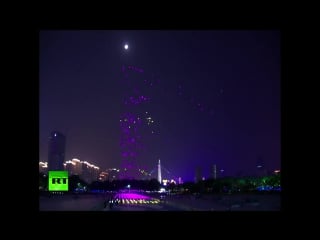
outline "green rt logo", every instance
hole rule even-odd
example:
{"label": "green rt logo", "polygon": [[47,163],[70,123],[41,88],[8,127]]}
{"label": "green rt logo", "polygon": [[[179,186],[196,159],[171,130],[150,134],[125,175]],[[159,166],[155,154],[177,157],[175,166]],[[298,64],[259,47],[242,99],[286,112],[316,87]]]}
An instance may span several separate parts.
{"label": "green rt logo", "polygon": [[48,180],[49,191],[68,191],[68,171],[49,171]]}

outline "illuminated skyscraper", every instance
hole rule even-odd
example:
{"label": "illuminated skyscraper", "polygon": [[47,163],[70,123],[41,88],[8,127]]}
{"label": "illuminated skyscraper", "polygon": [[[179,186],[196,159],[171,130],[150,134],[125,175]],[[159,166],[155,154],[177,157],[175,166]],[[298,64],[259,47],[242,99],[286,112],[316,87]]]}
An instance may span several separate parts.
{"label": "illuminated skyscraper", "polygon": [[161,172],[161,167],[160,160],[159,158],[158,167],[158,180],[160,183],[161,185],[162,181]]}
{"label": "illuminated skyscraper", "polygon": [[65,157],[65,151],[66,139],[64,135],[63,134],[56,131],[53,131],[50,136],[49,140],[48,157],[48,170],[64,170],[64,166],[63,165]]}

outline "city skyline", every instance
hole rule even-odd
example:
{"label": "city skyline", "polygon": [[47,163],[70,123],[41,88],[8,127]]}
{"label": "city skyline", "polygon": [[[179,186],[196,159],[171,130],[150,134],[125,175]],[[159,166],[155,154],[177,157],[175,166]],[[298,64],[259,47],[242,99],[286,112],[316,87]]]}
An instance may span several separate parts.
{"label": "city skyline", "polygon": [[187,180],[193,181],[196,167],[201,166],[204,175],[209,176],[211,165],[216,164],[218,170],[223,169],[226,175],[235,176],[241,171],[249,175],[255,174],[257,161],[262,161],[268,170],[281,169],[280,146],[280,31],[274,31],[129,31],[40,31],[40,61],[39,65],[40,97],[40,141],[39,145],[40,161],[47,161],[48,147],[48,137],[54,129],[66,135],[66,160],[77,158],[97,165],[102,169],[121,166],[120,135],[119,121],[123,112],[122,96],[124,87],[121,83],[121,68],[126,65],[142,69],[151,76],[156,76],[157,85],[152,87],[152,103],[148,106],[156,129],[143,157],[147,172],[157,167],[158,160],[177,177]]}

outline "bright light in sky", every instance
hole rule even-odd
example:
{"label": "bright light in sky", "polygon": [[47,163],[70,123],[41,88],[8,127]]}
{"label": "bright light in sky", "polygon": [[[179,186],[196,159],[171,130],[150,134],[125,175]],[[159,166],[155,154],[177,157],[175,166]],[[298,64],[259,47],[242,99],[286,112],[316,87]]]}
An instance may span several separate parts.
{"label": "bright light in sky", "polygon": [[124,47],[127,51],[128,48],[128,44],[125,44]]}

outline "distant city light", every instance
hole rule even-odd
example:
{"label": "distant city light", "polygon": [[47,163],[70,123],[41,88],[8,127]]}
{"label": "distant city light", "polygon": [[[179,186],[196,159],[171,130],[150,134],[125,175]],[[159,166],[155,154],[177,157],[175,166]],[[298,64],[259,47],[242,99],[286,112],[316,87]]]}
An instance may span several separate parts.
{"label": "distant city light", "polygon": [[166,186],[168,181],[169,180],[163,179],[162,181],[164,186]]}

